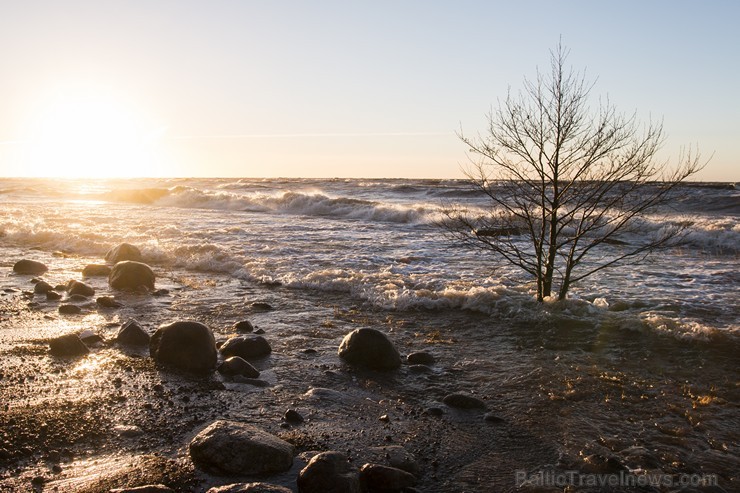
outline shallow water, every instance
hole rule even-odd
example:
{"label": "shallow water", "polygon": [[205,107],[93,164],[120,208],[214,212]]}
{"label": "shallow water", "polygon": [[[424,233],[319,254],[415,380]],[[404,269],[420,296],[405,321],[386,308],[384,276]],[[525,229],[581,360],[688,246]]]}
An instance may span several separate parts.
{"label": "shallow water", "polygon": [[[22,410],[63,407],[45,418],[50,422],[65,413],[102,430],[98,437],[83,426],[67,479],[89,466],[85,461],[122,454],[157,453],[180,458],[189,435],[214,418],[246,419],[303,444],[302,450],[348,449],[360,464],[369,449],[390,443],[401,445],[418,456],[421,491],[509,491],[515,486],[515,471],[580,471],[586,473],[630,473],[715,475],[725,491],[737,490],[738,453],[737,312],[738,197],[733,188],[697,187],[677,211],[694,215],[690,246],[661,255],[645,265],[608,272],[575,289],[572,301],[540,307],[532,301],[531,285],[515,271],[477,254],[452,248],[431,224],[444,200],[477,201],[458,181],[172,180],[81,183],[4,180],[0,182],[0,245],[1,255],[0,338],[4,365],[0,388],[8,402],[4,419],[17,419]],[[76,363],[58,361],[46,355],[46,338],[84,328],[92,329],[108,340],[130,316],[153,328],[177,318],[194,318],[210,325],[221,340],[232,334],[231,324],[246,317],[266,331],[274,353],[257,364],[270,388],[256,388],[236,383],[195,381],[156,369],[144,354],[126,353],[104,344]],[[60,317],[56,304],[21,294],[31,288],[30,277],[12,275],[12,265],[18,258],[35,258],[51,266],[44,278],[53,285],[77,277],[84,264],[100,262],[107,249],[125,240],[138,245],[158,276],[157,287],[170,290],[168,296],[117,295],[125,307],[109,311],[83,302],[83,315]],[[439,361],[426,373],[407,366],[392,375],[357,372],[335,356],[342,335],[364,325],[384,329],[404,353],[429,349]],[[482,398],[502,422],[484,422],[480,414],[447,409],[439,402],[447,393],[465,390]],[[3,477],[37,473],[41,455],[30,438]],[[285,431],[278,428],[280,414],[293,405],[312,416],[306,427]],[[656,491],[648,488],[583,488],[575,491]],[[249,309],[253,301],[267,301],[277,309],[266,312]],[[272,480],[293,488],[295,470]],[[104,279],[89,280],[100,295],[109,291]],[[442,406],[442,418],[422,414],[425,408]],[[139,426],[144,435],[126,436],[126,426]],[[310,394],[310,388],[327,388],[340,394]],[[392,416],[389,425],[376,421],[382,413]],[[107,409],[89,407],[103,396]],[[109,384],[118,377],[125,383],[119,389]]]}

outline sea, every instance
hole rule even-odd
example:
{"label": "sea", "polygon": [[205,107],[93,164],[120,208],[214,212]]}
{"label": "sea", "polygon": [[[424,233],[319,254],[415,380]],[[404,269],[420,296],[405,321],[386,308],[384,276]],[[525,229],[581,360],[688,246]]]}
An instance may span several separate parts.
{"label": "sea", "polygon": [[[265,301],[279,308],[264,321],[298,338],[302,331],[332,330],[341,314],[355,313],[354,320],[402,320],[410,330],[408,351],[430,345],[447,361],[457,386],[498,401],[497,412],[555,450],[553,464],[518,447],[530,483],[543,471],[576,468],[610,472],[609,456],[632,472],[657,471],[661,474],[716,474],[725,491],[738,491],[739,454],[738,373],[740,358],[740,193],[734,183],[684,183],[672,204],[639,222],[640,234],[650,238],[671,223],[687,224],[686,242],[642,260],[603,270],[573,286],[566,301],[537,303],[534,280],[490,252],[468,249],[454,242],[438,224],[444,209],[458,205],[487,212],[492,205],[464,180],[416,179],[210,179],[193,178],[69,180],[0,178],[0,262],[5,286],[26,288],[11,272],[14,261],[27,257],[55,266],[46,276],[59,283],[78,276],[83,266],[100,262],[110,248],[124,242],[135,244],[158,275],[157,287],[183,297],[172,305],[156,305],[158,322],[184,315],[224,327],[240,318],[234,299]],[[468,461],[448,473],[458,481],[429,491],[499,491],[473,488],[474,476],[508,482],[512,471],[492,466],[505,455],[489,443],[472,433],[468,437]],[[418,395],[438,395],[452,388],[452,383],[416,383]],[[617,249],[635,239],[626,237],[602,248]],[[290,304],[290,320],[280,319],[280,304]],[[327,347],[342,337],[340,324]]]}

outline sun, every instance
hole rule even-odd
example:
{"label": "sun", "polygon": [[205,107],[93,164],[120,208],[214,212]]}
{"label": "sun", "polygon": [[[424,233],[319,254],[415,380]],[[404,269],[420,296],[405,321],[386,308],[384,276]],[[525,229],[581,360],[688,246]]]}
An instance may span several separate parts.
{"label": "sun", "polygon": [[156,176],[161,165],[157,142],[162,133],[161,126],[152,125],[133,104],[109,92],[89,88],[60,91],[40,107],[30,127],[26,155],[26,176],[76,178],[104,178]]}

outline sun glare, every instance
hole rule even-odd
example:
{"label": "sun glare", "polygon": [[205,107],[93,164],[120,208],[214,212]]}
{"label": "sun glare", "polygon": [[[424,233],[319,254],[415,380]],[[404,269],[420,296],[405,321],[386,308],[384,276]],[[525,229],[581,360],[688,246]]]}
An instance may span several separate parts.
{"label": "sun glare", "polygon": [[29,176],[75,178],[104,178],[150,176],[157,175],[160,165],[158,157],[157,138],[162,132],[154,126],[148,125],[145,119],[137,113],[136,109],[111,95],[87,89],[83,91],[68,91],[57,95],[39,110],[38,114],[31,126],[26,157],[29,169],[25,170]]}

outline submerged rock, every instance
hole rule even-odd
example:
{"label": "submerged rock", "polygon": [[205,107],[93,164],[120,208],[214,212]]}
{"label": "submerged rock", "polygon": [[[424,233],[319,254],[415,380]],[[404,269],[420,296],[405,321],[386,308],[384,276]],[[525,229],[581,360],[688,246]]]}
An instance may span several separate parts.
{"label": "submerged rock", "polygon": [[300,472],[297,480],[299,491],[303,493],[361,493],[359,474],[357,469],[349,463],[348,459],[344,454],[333,451],[327,451],[314,456]]}
{"label": "submerged rock", "polygon": [[206,493],[292,493],[292,490],[285,487],[259,482],[254,482],[252,483],[241,483],[233,484],[210,488]]}
{"label": "submerged rock", "polygon": [[136,319],[130,319],[121,326],[116,336],[116,340],[119,344],[137,346],[142,346],[150,344],[150,336]]}
{"label": "submerged rock", "polygon": [[406,488],[412,487],[416,483],[416,479],[412,474],[397,468],[382,465],[369,463],[362,466],[360,470],[360,480],[365,490],[374,493],[400,493]]}
{"label": "submerged rock", "polygon": [[87,297],[94,296],[95,292],[94,288],[86,284],[76,280],[70,280],[67,284],[67,290],[70,296],[75,295],[79,295]]}
{"label": "submerged rock", "polygon": [[481,400],[468,394],[458,393],[454,393],[448,395],[443,398],[443,403],[450,407],[465,409],[482,409],[486,408],[486,404]]}
{"label": "submerged rock", "polygon": [[217,360],[217,353],[214,336],[210,328],[198,322],[192,321],[179,321],[168,325],[164,325],[157,329],[150,341],[150,356],[158,362],[171,365],[189,371],[201,373],[210,371],[215,367]]}
{"label": "submerged rock", "polygon": [[353,331],[345,336],[338,350],[338,356],[350,364],[362,366],[372,369],[379,370],[390,370],[397,369],[401,364],[400,355],[392,343],[385,334],[375,329],[369,328],[361,328]]}
{"label": "submerged rock", "polygon": [[262,357],[271,353],[271,347],[265,338],[259,335],[246,335],[244,336],[236,336],[226,341],[220,348],[220,350],[224,357],[238,356],[245,359]]}
{"label": "submerged rock", "polygon": [[260,372],[244,359],[238,356],[233,356],[228,358],[219,365],[218,370],[221,373],[225,375],[242,375],[248,378],[257,378],[260,374]]}
{"label": "submerged rock", "polygon": [[109,285],[114,289],[127,290],[136,290],[143,288],[150,290],[154,290],[155,275],[149,266],[143,263],[134,261],[122,261],[115,264],[108,278]]}
{"label": "submerged rock", "polygon": [[250,475],[274,473],[288,470],[292,466],[294,450],[292,445],[278,438],[251,425],[239,422],[221,420],[213,423],[198,434],[191,442],[189,448],[190,456],[196,465],[206,470],[217,474],[234,475]]}
{"label": "submerged rock", "polygon": [[106,261],[114,264],[123,261],[132,261],[141,262],[143,259],[140,250],[135,246],[128,243],[123,243],[109,250],[106,254],[105,259]]}
{"label": "submerged rock", "polygon": [[89,353],[89,349],[80,338],[77,334],[69,334],[53,339],[49,342],[50,348],[50,353],[55,356],[64,357],[71,357],[85,355]]}
{"label": "submerged rock", "polygon": [[107,265],[101,264],[89,264],[84,267],[82,271],[82,277],[107,277],[111,271],[111,267]]}
{"label": "submerged rock", "polygon": [[41,280],[35,284],[34,287],[34,293],[39,294],[44,294],[48,292],[53,290],[53,286],[52,286],[48,283],[45,281]]}
{"label": "submerged rock", "polygon": [[18,274],[27,275],[39,275],[43,274],[48,271],[48,267],[44,264],[40,262],[35,261],[26,259],[22,259],[14,264],[13,271]]}

